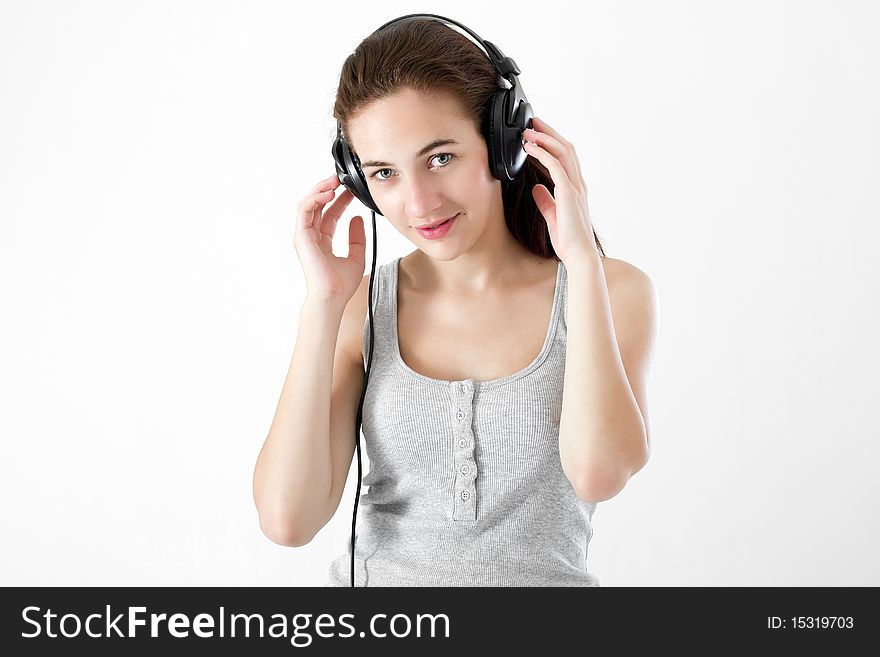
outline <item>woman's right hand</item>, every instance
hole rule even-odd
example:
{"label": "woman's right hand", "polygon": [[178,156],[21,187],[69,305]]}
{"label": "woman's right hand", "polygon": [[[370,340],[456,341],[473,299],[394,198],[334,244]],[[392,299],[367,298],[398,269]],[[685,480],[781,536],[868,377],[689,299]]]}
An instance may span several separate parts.
{"label": "woman's right hand", "polygon": [[[347,304],[358,288],[364,274],[366,241],[363,218],[355,215],[349,223],[349,246],[347,258],[333,256],[332,241],[338,221],[344,209],[355,196],[346,187],[334,200],[334,190],[341,185],[336,174],[316,184],[298,204],[294,243],[307,283],[307,296],[312,299],[334,301]],[[333,201],[325,213],[324,206]]]}

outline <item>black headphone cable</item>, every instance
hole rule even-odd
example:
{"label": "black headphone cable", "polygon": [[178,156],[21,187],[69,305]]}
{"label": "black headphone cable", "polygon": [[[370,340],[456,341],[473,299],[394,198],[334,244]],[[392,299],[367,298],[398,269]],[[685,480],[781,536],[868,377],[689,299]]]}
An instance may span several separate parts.
{"label": "black headphone cable", "polygon": [[362,479],[361,447],[360,442],[360,431],[363,414],[363,406],[372,360],[374,345],[373,310],[372,306],[373,292],[373,284],[375,276],[377,243],[375,211],[371,210],[373,243],[371,271],[368,295],[368,311],[370,323],[370,331],[369,354],[356,422],[355,434],[358,465],[358,479],[352,523],[351,546],[351,587],[355,587],[355,555],[356,519]]}

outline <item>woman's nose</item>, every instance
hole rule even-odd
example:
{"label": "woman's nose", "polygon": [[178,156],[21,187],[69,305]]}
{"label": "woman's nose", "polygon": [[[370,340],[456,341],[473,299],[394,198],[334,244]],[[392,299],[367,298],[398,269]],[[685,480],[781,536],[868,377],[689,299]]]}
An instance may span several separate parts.
{"label": "woman's nose", "polygon": [[442,207],[441,195],[433,188],[431,184],[425,181],[410,181],[406,194],[405,209],[407,215],[419,218],[431,216]]}

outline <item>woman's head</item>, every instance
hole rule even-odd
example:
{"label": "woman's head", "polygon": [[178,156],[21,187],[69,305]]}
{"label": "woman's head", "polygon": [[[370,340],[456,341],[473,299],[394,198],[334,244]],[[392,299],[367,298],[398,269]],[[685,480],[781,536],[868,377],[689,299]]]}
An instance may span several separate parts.
{"label": "woman's head", "polygon": [[[499,231],[505,231],[534,254],[547,258],[555,258],[546,224],[531,196],[531,188],[540,182],[553,192],[552,178],[544,166],[530,155],[515,180],[502,182],[493,177],[488,161],[486,108],[492,96],[500,89],[500,77],[484,51],[467,37],[438,20],[419,18],[396,22],[367,37],[346,60],[341,72],[334,113],[352,150],[358,155],[371,195],[388,220],[419,248],[437,257],[453,240],[457,251],[469,249],[481,239],[496,239]],[[431,243],[415,227],[430,224],[460,212],[448,237]],[[452,139],[458,143],[438,145],[423,153],[422,149],[437,139]],[[604,255],[599,239],[595,237],[598,250]]]}

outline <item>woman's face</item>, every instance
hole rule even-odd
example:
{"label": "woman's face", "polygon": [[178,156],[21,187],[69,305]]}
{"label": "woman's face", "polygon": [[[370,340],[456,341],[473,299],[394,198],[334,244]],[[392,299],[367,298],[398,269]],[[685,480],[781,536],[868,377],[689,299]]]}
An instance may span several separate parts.
{"label": "woman's face", "polygon": [[[500,181],[493,177],[489,168],[486,143],[473,122],[467,117],[455,99],[447,95],[423,96],[410,89],[373,103],[349,121],[347,137],[359,158],[371,194],[378,208],[399,232],[428,254],[446,259],[469,249],[483,233],[488,224],[504,220]],[[457,214],[457,218],[442,239],[428,239],[417,227],[430,225]],[[457,143],[435,144],[439,140],[451,140]]]}

